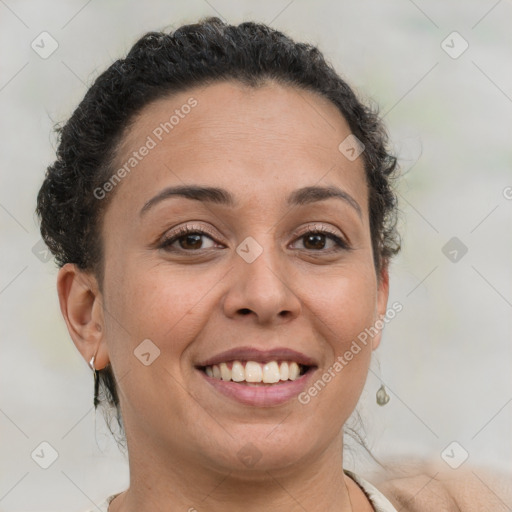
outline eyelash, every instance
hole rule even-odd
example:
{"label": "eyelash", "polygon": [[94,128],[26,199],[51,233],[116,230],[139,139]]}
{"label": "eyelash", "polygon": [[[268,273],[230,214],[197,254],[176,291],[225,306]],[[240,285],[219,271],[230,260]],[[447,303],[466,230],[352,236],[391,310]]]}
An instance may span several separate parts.
{"label": "eyelash", "polygon": [[[165,238],[159,246],[160,249],[163,249],[169,252],[198,252],[202,249],[196,250],[177,249],[169,247],[181,238],[187,235],[194,234],[205,236],[207,236],[213,240],[215,235],[204,228],[197,228],[193,226],[185,226],[178,229],[178,231]],[[310,229],[299,235],[297,239],[300,239],[308,235],[317,234],[321,234],[325,235],[330,239],[334,241],[337,247],[329,250],[311,250],[311,252],[328,253],[344,250],[346,251],[350,250],[349,245],[334,232],[324,227],[315,227],[314,229]]]}

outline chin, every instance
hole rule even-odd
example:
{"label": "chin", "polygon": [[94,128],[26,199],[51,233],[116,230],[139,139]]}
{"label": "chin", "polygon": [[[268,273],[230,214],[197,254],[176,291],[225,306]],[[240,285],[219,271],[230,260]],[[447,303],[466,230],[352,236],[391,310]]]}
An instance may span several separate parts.
{"label": "chin", "polygon": [[[237,436],[230,431],[233,436],[227,445],[209,455],[210,463],[216,466],[221,471],[227,471],[236,473],[237,477],[251,479],[260,472],[268,479],[268,472],[283,470],[299,463],[308,456],[306,440],[302,441],[299,436],[295,435],[291,432],[281,432],[278,436],[275,431],[279,428],[277,424],[272,426],[268,425],[258,425],[256,429],[251,431],[252,435],[247,434],[247,425],[244,426],[244,435]],[[308,435],[310,444],[312,439]]]}

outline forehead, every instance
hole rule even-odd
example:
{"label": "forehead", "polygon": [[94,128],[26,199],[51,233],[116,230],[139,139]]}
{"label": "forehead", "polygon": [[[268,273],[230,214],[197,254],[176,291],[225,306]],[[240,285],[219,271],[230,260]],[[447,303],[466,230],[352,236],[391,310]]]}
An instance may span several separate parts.
{"label": "forehead", "polygon": [[260,192],[272,197],[282,192],[287,194],[299,186],[322,185],[342,185],[351,195],[356,196],[363,211],[367,209],[366,182],[362,157],[350,162],[337,148],[350,133],[349,125],[337,108],[328,100],[312,92],[289,86],[272,83],[256,88],[229,81],[194,88],[159,99],[146,106],[132,122],[117,152],[116,170],[126,164],[134,153],[145,147],[150,147],[143,157],[137,154],[137,161],[116,193],[129,202],[136,202],[140,207],[164,186],[189,183],[220,186],[253,196]]}

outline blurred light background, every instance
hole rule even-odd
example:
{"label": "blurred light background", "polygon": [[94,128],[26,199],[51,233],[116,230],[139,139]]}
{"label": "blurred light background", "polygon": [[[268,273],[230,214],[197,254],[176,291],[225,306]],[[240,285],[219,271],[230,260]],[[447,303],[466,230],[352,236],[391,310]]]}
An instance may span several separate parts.
{"label": "blurred light background", "polygon": [[[461,1],[391,0],[311,1],[299,0],[247,1],[209,0],[132,2],[87,0],[65,2],[0,0],[0,102],[2,110],[0,216],[2,238],[0,294],[2,355],[0,377],[0,512],[91,510],[107,496],[128,486],[127,462],[111,439],[99,413],[93,413],[93,375],[71,341],[60,312],[55,285],[57,270],[41,249],[39,231],[34,209],[46,166],[53,161],[55,148],[54,123],[66,120],[98,74],[123,55],[144,32],[188,24],[210,14],[234,23],[250,20],[265,22],[299,40],[316,44],[360,95],[379,104],[404,173],[399,190],[403,251],[391,266],[390,304],[398,300],[404,308],[386,328],[358,408],[364,419],[367,441],[374,454],[381,458],[418,456],[438,460],[453,440],[470,455],[466,464],[512,472],[512,339],[512,206],[511,131],[512,125],[511,2],[492,0]],[[357,445],[346,455],[345,466],[368,476],[373,469],[371,461]],[[30,456],[45,440],[58,452],[58,459],[45,470]],[[384,408],[375,403],[381,376],[392,399]],[[49,53],[54,38],[59,47],[50,55],[41,56],[41,36]]]}

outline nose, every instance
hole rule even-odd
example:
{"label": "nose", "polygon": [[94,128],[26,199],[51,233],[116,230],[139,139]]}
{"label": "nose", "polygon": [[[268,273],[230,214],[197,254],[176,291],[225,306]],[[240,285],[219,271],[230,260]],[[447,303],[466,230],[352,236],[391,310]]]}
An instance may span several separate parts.
{"label": "nose", "polygon": [[235,258],[235,267],[230,273],[231,284],[224,298],[223,309],[228,318],[244,317],[250,317],[259,324],[278,324],[290,321],[298,316],[301,310],[301,301],[293,284],[292,273],[289,266],[274,253],[273,249],[264,248],[262,253],[250,263],[237,254]]}

